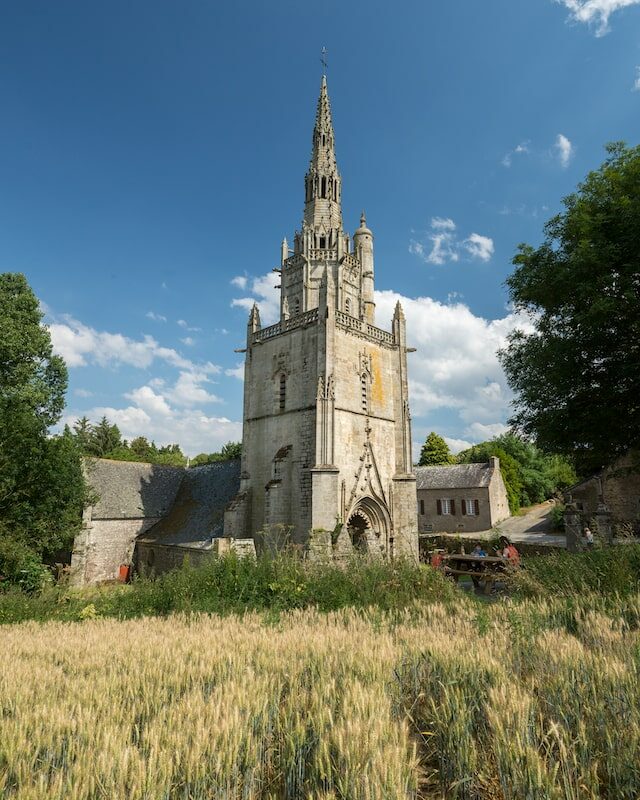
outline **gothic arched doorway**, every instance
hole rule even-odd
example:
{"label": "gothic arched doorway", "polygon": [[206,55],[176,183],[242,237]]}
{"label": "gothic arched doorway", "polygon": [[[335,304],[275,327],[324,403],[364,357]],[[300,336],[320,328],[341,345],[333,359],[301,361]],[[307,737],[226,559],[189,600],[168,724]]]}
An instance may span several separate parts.
{"label": "gothic arched doorway", "polygon": [[368,552],[368,533],[371,527],[369,521],[362,511],[357,510],[350,517],[347,524],[347,529],[353,546],[356,551],[363,553]]}
{"label": "gothic arched doorway", "polygon": [[372,497],[364,497],[358,501],[347,518],[347,530],[353,546],[356,551],[363,553],[371,552],[376,554],[379,552],[388,553],[390,526],[390,515],[385,505]]}

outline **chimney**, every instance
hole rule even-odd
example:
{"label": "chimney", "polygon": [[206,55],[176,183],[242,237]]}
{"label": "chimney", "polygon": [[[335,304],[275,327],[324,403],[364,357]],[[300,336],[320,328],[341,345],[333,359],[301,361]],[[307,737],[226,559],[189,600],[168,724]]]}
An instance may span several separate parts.
{"label": "chimney", "polygon": [[499,469],[500,465],[500,462],[498,457],[492,456],[489,460],[489,464],[492,469]]}

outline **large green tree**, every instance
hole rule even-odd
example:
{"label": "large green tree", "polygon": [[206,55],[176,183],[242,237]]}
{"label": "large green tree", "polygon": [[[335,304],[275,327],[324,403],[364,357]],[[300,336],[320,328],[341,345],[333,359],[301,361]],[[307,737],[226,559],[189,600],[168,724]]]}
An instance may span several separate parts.
{"label": "large green tree", "polygon": [[42,315],[36,298],[22,274],[0,273],[0,431],[0,570],[11,576],[12,565],[19,564],[25,551],[40,557],[51,555],[58,549],[69,545],[80,523],[85,491],[79,449],[69,431],[60,436],[49,436],[49,429],[61,416],[67,382],[67,370],[61,358],[53,354],[49,331],[42,323]]}
{"label": "large green tree", "polygon": [[531,313],[534,332],[513,332],[501,358],[509,382],[516,394],[514,424],[519,431],[534,438],[543,449],[571,456],[582,473],[612,462],[619,454],[640,445],[640,147],[629,148],[620,142],[607,146],[608,157],[599,169],[589,174],[574,194],[564,199],[564,211],[546,223],[544,241],[537,249],[523,243],[514,259],[515,270],[507,282],[516,309]]}
{"label": "large green tree", "polygon": [[450,452],[449,447],[443,438],[439,435],[432,431],[427,437],[422,447],[419,462],[419,466],[428,466],[452,464],[454,459]]}

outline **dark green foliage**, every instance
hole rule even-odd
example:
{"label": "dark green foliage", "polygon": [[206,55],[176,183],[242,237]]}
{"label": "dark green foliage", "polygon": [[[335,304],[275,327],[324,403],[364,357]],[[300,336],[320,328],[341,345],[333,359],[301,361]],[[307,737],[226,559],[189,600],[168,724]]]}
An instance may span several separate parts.
{"label": "dark green foliage", "polygon": [[62,359],[53,354],[48,329],[41,323],[42,315],[36,298],[22,275],[2,274],[0,278],[0,437],[0,534],[3,544],[0,554],[0,574],[23,585],[20,564],[29,560],[27,549],[39,560],[70,544],[80,524],[85,491],[79,450],[68,428],[62,435],[50,437],[47,429],[58,421],[63,408],[68,373]]}
{"label": "dark green foliage", "polygon": [[192,459],[190,463],[191,466],[201,466],[207,464],[237,459],[241,458],[242,450],[242,442],[228,442],[222,447],[220,452],[216,452],[208,454],[204,453],[199,454]]}
{"label": "dark green foliage", "polygon": [[451,454],[448,446],[444,439],[433,431],[427,437],[422,447],[419,462],[419,466],[431,466],[452,464],[456,461]]}
{"label": "dark green foliage", "polygon": [[153,441],[149,442],[144,436],[135,437],[130,443],[122,439],[118,427],[104,416],[97,425],[92,425],[87,417],[82,417],[73,425],[74,437],[83,455],[116,460],[182,466],[186,465],[186,458],[177,444],[172,444],[159,447]]}
{"label": "dark green foliage", "polygon": [[547,455],[529,441],[512,433],[506,433],[490,441],[476,445],[458,455],[458,463],[486,462],[492,455],[500,458],[501,469],[509,497],[510,507],[513,514],[520,507],[542,502],[554,496],[577,481],[577,477],[573,469],[565,459],[556,455]]}
{"label": "dark green foliage", "polygon": [[213,559],[196,568],[189,565],[153,580],[140,577],[130,586],[86,590],[81,594],[60,588],[47,590],[29,599],[22,593],[10,592],[0,595],[0,622],[15,622],[27,619],[79,619],[82,609],[91,601],[98,615],[122,617],[165,614],[176,612],[241,613],[251,610],[277,612],[314,606],[325,612],[345,607],[391,609],[403,609],[418,601],[449,601],[455,596],[456,590],[440,573],[427,566],[404,560],[370,562],[355,560],[344,567],[328,564],[311,564],[287,555],[276,558],[242,559],[231,555]]}
{"label": "dark green foliage", "polygon": [[541,448],[573,458],[581,474],[613,462],[619,455],[640,444],[640,404],[637,397],[640,378],[640,147],[628,148],[622,142],[607,146],[608,158],[598,170],[590,173],[575,193],[564,199],[565,211],[551,219],[545,227],[545,241],[536,249],[523,243],[514,259],[515,271],[507,282],[515,308],[533,313],[534,335],[514,332],[501,358],[510,386],[516,391],[516,411],[512,423],[524,434],[535,437]]}

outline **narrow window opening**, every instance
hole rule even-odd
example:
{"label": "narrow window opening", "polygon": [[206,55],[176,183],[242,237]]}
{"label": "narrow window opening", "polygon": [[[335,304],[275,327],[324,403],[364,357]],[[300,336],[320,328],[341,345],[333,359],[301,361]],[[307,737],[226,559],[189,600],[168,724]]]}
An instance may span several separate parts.
{"label": "narrow window opening", "polygon": [[420,515],[424,516],[425,511],[424,510],[424,501],[422,498],[420,501]]}
{"label": "narrow window opening", "polygon": [[320,246],[319,244],[320,249],[325,249],[326,245],[326,237],[322,236],[320,238]]}
{"label": "narrow window opening", "polygon": [[325,134],[323,134],[322,137],[322,144],[324,147],[326,142],[325,135]]}
{"label": "narrow window opening", "polygon": [[363,373],[361,377],[361,398],[362,410],[366,412],[368,411],[368,393],[367,376]]}
{"label": "narrow window opening", "polygon": [[286,376],[283,372],[280,376],[279,389],[279,407],[281,411],[285,409],[286,395]]}
{"label": "narrow window opening", "polygon": [[322,198],[326,198],[326,187],[327,189],[326,182],[326,177],[322,177],[321,184],[321,196]]}
{"label": "narrow window opening", "polygon": [[347,314],[351,314],[351,303],[350,298],[347,298],[345,304],[345,310]]}
{"label": "narrow window opening", "polygon": [[300,300],[301,299],[297,298],[294,300],[293,307],[294,315],[298,315],[300,312]]}

